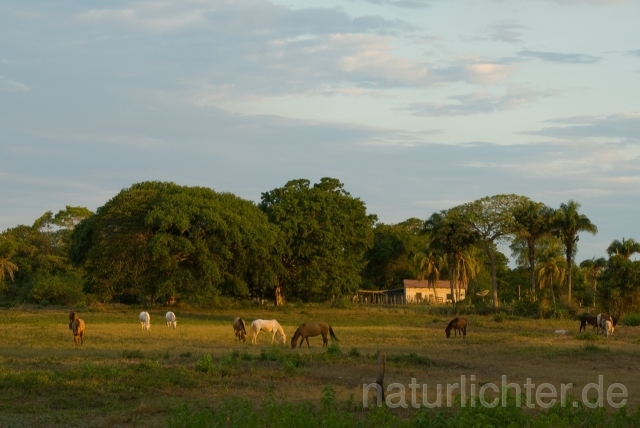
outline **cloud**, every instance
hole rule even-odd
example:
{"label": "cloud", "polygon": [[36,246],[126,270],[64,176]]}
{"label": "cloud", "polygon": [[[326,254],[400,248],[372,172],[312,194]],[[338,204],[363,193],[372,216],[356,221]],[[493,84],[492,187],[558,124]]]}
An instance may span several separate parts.
{"label": "cloud", "polygon": [[612,141],[623,141],[635,143],[640,143],[640,112],[624,112],[622,113],[604,117],[590,116],[584,116],[556,119],[548,121],[564,126],[559,126],[547,127],[537,131],[530,131],[522,134],[543,136],[566,140],[577,140],[592,139]]}
{"label": "cloud", "polygon": [[0,91],[11,92],[27,92],[31,89],[27,85],[4,77],[0,75]]}
{"label": "cloud", "polygon": [[379,5],[392,6],[403,8],[412,9],[417,9],[426,8],[430,6],[429,2],[422,0],[365,0],[366,2]]}
{"label": "cloud", "polygon": [[503,21],[503,22],[491,25],[488,28],[491,40],[501,41],[509,43],[522,43],[521,37],[520,39],[521,34],[520,30],[527,29],[529,28],[522,24],[512,21]]}
{"label": "cloud", "polygon": [[524,50],[518,53],[519,56],[527,58],[535,58],[540,59],[546,62],[570,64],[588,64],[600,62],[601,57],[591,56],[592,55],[569,53],[571,54],[552,52]]}
{"label": "cloud", "polygon": [[638,50],[629,51],[628,54],[631,55],[640,56],[640,49]]}
{"label": "cloud", "polygon": [[501,111],[514,110],[525,104],[537,102],[541,99],[558,95],[558,91],[538,91],[520,88],[510,88],[507,93],[501,96],[493,95],[483,91],[463,95],[448,97],[456,103],[432,103],[428,102],[411,104],[402,109],[410,111],[412,115],[429,117],[446,116],[463,116],[475,114],[490,113]]}

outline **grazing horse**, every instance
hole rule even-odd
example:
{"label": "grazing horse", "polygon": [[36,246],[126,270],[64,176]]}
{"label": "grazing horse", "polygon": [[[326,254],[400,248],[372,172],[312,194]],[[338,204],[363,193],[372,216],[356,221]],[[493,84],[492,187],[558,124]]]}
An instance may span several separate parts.
{"label": "grazing horse", "polygon": [[73,321],[75,321],[78,317],[76,313],[76,312],[71,311],[73,312],[69,312],[69,329],[72,329],[72,325]]}
{"label": "grazing horse", "polygon": [[272,332],[272,337],[271,344],[274,340],[277,333],[280,336],[283,346],[286,342],[286,336],[280,324],[275,320],[267,320],[257,319],[252,322],[251,326],[252,332],[252,344],[257,344],[257,336],[262,329],[266,332]]}
{"label": "grazing horse", "polygon": [[85,328],[85,324],[83,320],[78,318],[76,318],[72,323],[72,329],[74,340],[74,345],[78,345],[79,343],[83,344],[83,336]]}
{"label": "grazing horse", "polygon": [[246,342],[246,325],[244,320],[240,317],[236,317],[233,322],[234,333],[235,335],[235,340]]}
{"label": "grazing horse", "polygon": [[321,334],[323,339],[323,347],[328,345],[327,332],[334,340],[338,341],[330,325],[324,322],[320,322],[318,323],[304,323],[297,329],[291,340],[291,348],[294,349],[297,344],[297,339],[300,338],[300,347],[302,346],[305,338],[309,349],[310,348],[308,338],[317,336]]}
{"label": "grazing horse", "polygon": [[612,320],[608,319],[604,319],[601,323],[601,327],[603,331],[603,335],[606,337],[610,336],[614,331],[613,323]]}
{"label": "grazing horse", "polygon": [[177,323],[175,314],[171,311],[167,312],[165,317],[166,321],[166,324],[168,328],[173,327],[173,329],[176,329]]}
{"label": "grazing horse", "polygon": [[594,330],[598,328],[598,321],[596,316],[581,316],[580,319],[580,327],[579,331],[587,330],[586,329],[587,325],[592,325]]}
{"label": "grazing horse", "polygon": [[445,330],[447,338],[450,338],[450,333],[453,328],[454,332],[454,337],[457,337],[457,333],[460,333],[461,338],[466,336],[466,332],[467,322],[466,318],[461,317],[457,317],[450,322]]}
{"label": "grazing horse", "polygon": [[139,319],[141,324],[142,330],[145,330],[150,331],[150,316],[148,312],[141,312],[139,316]]}
{"label": "grazing horse", "polygon": [[[599,313],[596,318],[597,320],[597,331],[599,334],[599,329],[602,328],[603,322],[604,321],[608,320],[612,322],[612,327],[615,327],[617,324],[617,318],[616,318],[604,313]],[[604,335],[604,331],[603,329],[603,333]]]}

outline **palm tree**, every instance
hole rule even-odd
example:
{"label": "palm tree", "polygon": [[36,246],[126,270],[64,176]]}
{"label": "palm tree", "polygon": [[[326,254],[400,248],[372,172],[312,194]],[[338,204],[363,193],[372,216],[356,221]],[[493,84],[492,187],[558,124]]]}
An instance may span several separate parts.
{"label": "palm tree", "polygon": [[628,260],[635,253],[640,253],[640,244],[633,239],[626,240],[624,237],[622,241],[616,240],[612,241],[612,242],[606,251],[609,256],[620,255]]}
{"label": "palm tree", "polygon": [[530,274],[530,283],[535,300],[536,277],[535,275],[536,257],[536,243],[539,239],[549,235],[552,231],[552,222],[554,210],[542,203],[535,202],[527,199],[519,204],[513,211],[515,231],[515,235],[523,240],[527,246],[527,259],[529,264]]}
{"label": "palm tree", "polygon": [[443,257],[437,253],[436,249],[429,249],[429,245],[426,253],[417,253],[414,257],[414,262],[416,265],[418,273],[416,278],[419,280],[427,280],[428,284],[433,287],[434,297],[437,297],[436,284],[438,284],[440,277],[440,270],[444,264]]}
{"label": "palm tree", "polygon": [[541,289],[549,287],[551,292],[554,306],[554,313],[557,313],[557,308],[554,289],[554,283],[558,283],[564,280],[568,264],[556,247],[551,247],[541,255],[541,261],[536,266],[538,282]]}
{"label": "palm tree", "polygon": [[596,295],[597,279],[599,274],[606,265],[606,260],[602,257],[597,259],[595,258],[585,260],[580,263],[580,267],[584,269],[587,277],[592,281],[593,289],[593,306],[595,309],[596,303]]}
{"label": "palm tree", "polygon": [[481,268],[477,260],[477,255],[478,249],[475,247],[471,247],[461,252],[456,255],[457,259],[457,266],[455,271],[456,277],[456,284],[457,300],[460,300],[460,286],[466,287],[468,291],[468,284],[471,279],[475,279]]}
{"label": "palm tree", "polygon": [[568,301],[571,302],[571,294],[572,278],[571,269],[575,246],[579,239],[579,232],[588,232],[595,235],[598,231],[597,227],[585,215],[578,212],[581,205],[575,201],[571,200],[566,204],[561,204],[559,209],[556,211],[553,225],[564,244],[566,249],[566,258],[568,273],[566,278],[568,291]]}
{"label": "palm tree", "polygon": [[12,243],[5,238],[0,236],[0,285],[4,282],[5,277],[8,273],[8,275],[13,282],[14,278],[14,273],[18,270],[18,266],[11,262],[11,257],[13,256],[14,250]]}

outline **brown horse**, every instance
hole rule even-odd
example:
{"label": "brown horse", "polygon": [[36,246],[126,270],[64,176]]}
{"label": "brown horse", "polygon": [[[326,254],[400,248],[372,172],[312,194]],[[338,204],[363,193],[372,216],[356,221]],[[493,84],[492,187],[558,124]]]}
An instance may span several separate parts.
{"label": "brown horse", "polygon": [[246,332],[246,326],[245,322],[242,318],[238,317],[236,317],[233,322],[234,333],[235,335],[235,340],[241,341],[245,342],[247,333]]}
{"label": "brown horse", "polygon": [[69,316],[69,329],[72,329],[72,325],[73,321],[75,321],[78,317],[76,313],[77,312],[70,312],[68,318]]}
{"label": "brown horse", "polygon": [[448,325],[445,331],[446,333],[446,337],[450,339],[450,333],[453,328],[454,331],[454,337],[457,337],[457,333],[460,332],[461,338],[466,336],[467,321],[466,318],[461,317],[457,317],[451,321]]}
{"label": "brown horse", "polygon": [[596,316],[581,316],[580,319],[580,327],[579,331],[587,330],[586,329],[587,325],[592,325],[594,329],[598,329],[597,318]]}
{"label": "brown horse", "polygon": [[297,339],[301,337],[299,345],[301,347],[305,339],[309,349],[310,347],[308,337],[314,337],[321,334],[323,338],[323,347],[328,345],[327,332],[334,340],[338,341],[330,325],[324,322],[320,322],[318,323],[304,323],[297,329],[291,340],[291,348],[294,349],[297,344]]}
{"label": "brown horse", "polygon": [[83,344],[83,336],[85,328],[85,324],[83,320],[78,318],[76,318],[72,323],[72,328],[74,339],[74,343],[76,346],[80,343]]}

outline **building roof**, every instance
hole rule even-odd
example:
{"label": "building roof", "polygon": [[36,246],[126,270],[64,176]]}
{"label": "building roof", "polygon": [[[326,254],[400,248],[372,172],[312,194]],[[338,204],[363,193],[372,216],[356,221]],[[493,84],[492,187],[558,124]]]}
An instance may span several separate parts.
{"label": "building roof", "polygon": [[[422,281],[409,279],[404,279],[403,281],[405,289],[410,288],[432,288],[432,286],[425,280]],[[440,289],[450,289],[450,284],[449,280],[441,280],[435,284],[435,288]],[[465,289],[468,287],[464,284],[459,288]]]}

